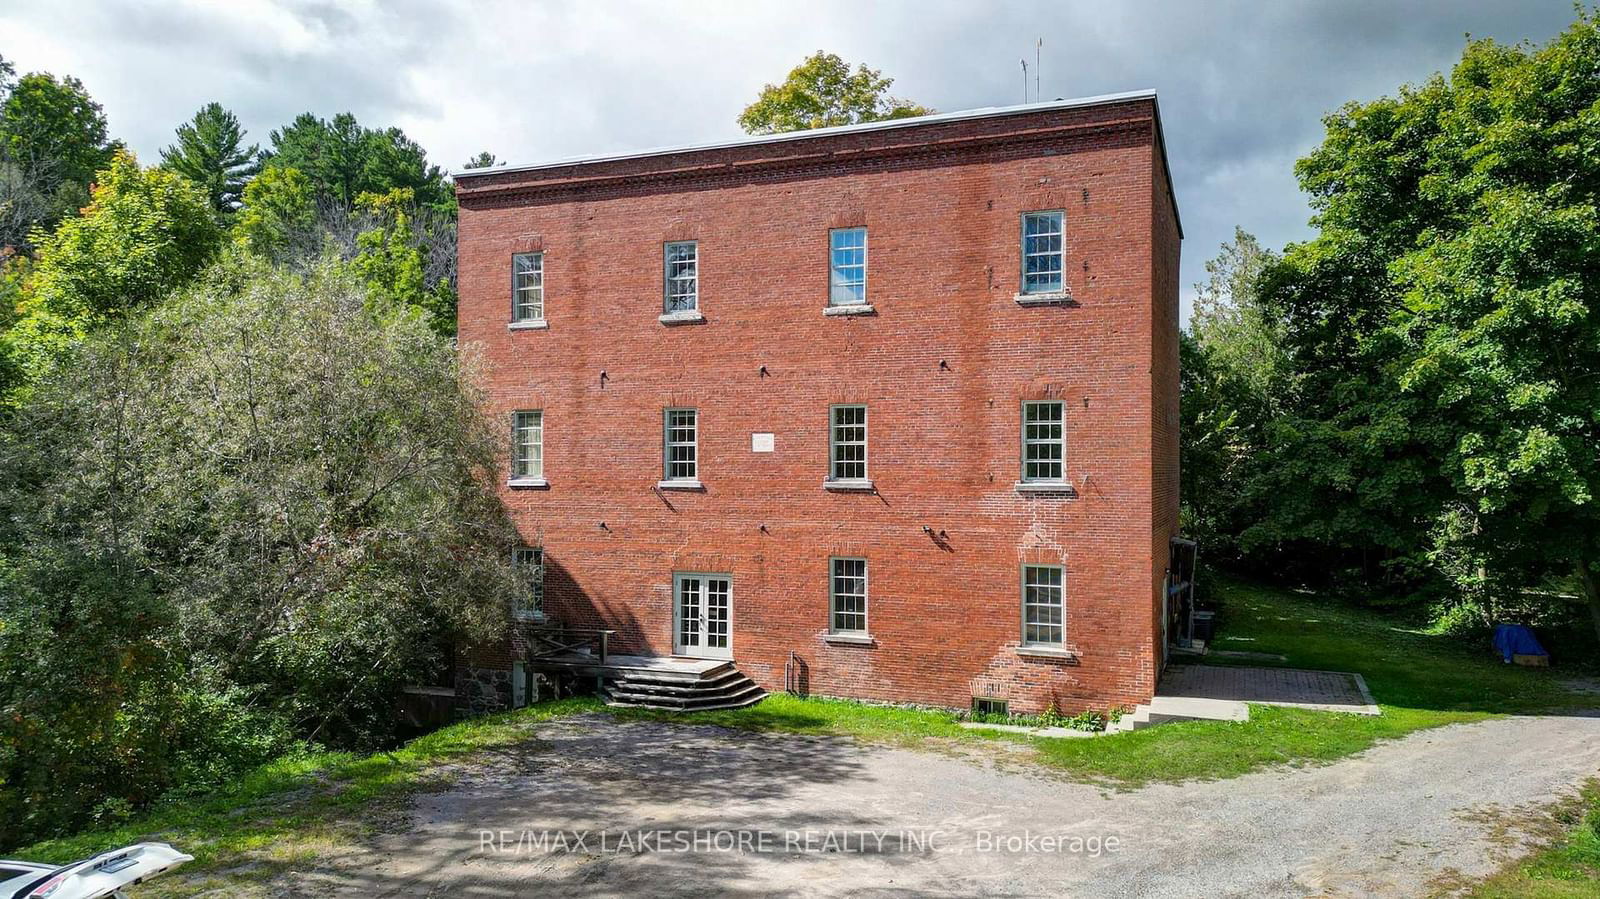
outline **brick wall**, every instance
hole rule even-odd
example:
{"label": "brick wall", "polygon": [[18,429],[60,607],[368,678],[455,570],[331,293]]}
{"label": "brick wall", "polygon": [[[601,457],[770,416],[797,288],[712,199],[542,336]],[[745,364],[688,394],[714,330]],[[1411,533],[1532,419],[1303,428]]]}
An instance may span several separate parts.
{"label": "brick wall", "polygon": [[[769,689],[781,689],[789,661],[813,693],[961,707],[976,694],[1008,699],[1015,710],[1104,708],[1148,699],[1157,673],[1156,623],[1150,609],[1176,513],[1176,226],[1160,173],[1153,100],[1136,101],[470,178],[460,184],[460,342],[481,355],[491,414],[507,422],[512,409],[543,409],[546,490],[501,488],[526,540],[546,547],[546,609],[569,624],[616,627],[625,650],[671,654],[673,571],[729,572],[733,578],[733,655],[739,668]],[[1067,279],[1074,304],[1025,308],[1017,304],[1021,212],[1065,209]],[[1020,403],[1040,397],[1065,400],[1069,496],[1018,495]],[[1021,565],[1066,566],[1066,642],[1077,660],[1043,660],[1019,655]],[[837,402],[869,406],[871,494],[827,492],[828,407]],[[829,228],[868,227],[870,316],[826,316]],[[827,643],[830,555],[868,558],[870,646]],[[664,326],[660,315],[663,241],[699,241],[701,325]],[[663,408],[698,408],[701,492],[659,492]],[[508,331],[510,256],[544,251],[547,330]],[[480,648],[474,663],[509,665],[510,649]],[[752,432],[775,434],[775,453],[751,453]]]}
{"label": "brick wall", "polygon": [[1158,636],[1162,634],[1163,598],[1171,538],[1179,534],[1179,424],[1179,272],[1181,233],[1164,158],[1158,151],[1153,161],[1154,175],[1152,202],[1153,240],[1152,269],[1152,463],[1152,545],[1153,574],[1156,585],[1153,613]]}

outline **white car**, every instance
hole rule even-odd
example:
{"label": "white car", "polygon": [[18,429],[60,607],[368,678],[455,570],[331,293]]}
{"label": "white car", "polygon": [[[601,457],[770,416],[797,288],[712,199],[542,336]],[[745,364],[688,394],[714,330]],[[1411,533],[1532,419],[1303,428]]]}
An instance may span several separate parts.
{"label": "white car", "polygon": [[0,860],[0,899],[100,899],[106,897],[126,898],[121,889],[174,869],[193,858],[164,843],[140,843],[96,855],[88,859],[62,866],[47,865],[28,862]]}

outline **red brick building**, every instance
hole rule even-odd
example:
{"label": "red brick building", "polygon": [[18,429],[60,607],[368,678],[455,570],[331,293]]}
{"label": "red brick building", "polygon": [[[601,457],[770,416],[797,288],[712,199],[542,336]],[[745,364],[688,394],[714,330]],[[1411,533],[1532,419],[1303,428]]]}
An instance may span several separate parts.
{"label": "red brick building", "polygon": [[[1151,697],[1164,657],[1163,587],[1178,516],[1178,268],[1181,234],[1153,92],[958,113],[535,166],[460,173],[460,345],[481,351],[492,409],[515,437],[501,489],[534,562],[542,562],[542,615],[569,625],[615,628],[621,652],[723,657],[770,691],[795,683],[817,694],[962,707],[979,697],[1007,701],[1012,712],[1128,706]],[[476,669],[510,670],[511,650],[477,654]]]}

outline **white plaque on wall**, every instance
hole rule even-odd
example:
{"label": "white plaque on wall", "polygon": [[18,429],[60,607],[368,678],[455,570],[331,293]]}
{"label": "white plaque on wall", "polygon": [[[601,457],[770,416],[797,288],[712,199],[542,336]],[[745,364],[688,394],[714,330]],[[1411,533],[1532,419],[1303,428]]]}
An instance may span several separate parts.
{"label": "white plaque on wall", "polygon": [[775,435],[772,433],[758,433],[752,433],[751,440],[751,448],[752,452],[761,453],[770,453],[775,451]]}

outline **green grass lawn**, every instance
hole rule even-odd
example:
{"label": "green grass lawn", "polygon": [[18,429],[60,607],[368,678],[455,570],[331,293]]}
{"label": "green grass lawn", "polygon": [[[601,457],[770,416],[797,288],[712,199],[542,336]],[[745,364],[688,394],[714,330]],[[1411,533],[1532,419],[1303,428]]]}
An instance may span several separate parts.
{"label": "green grass lawn", "polygon": [[[776,694],[748,709],[684,714],[607,709],[594,699],[563,700],[457,724],[414,740],[396,751],[365,756],[330,753],[281,760],[240,779],[233,787],[207,796],[167,803],[125,826],[42,843],[18,851],[19,857],[62,863],[131,841],[155,838],[172,842],[196,856],[185,877],[157,879],[140,895],[184,895],[216,887],[235,892],[243,882],[265,879],[356,842],[414,791],[449,778],[449,763],[493,747],[523,744],[537,752],[537,725],[558,716],[605,710],[621,719],[716,725],[748,730],[847,736],[868,742],[908,747],[985,752],[987,746],[1076,779],[1125,788],[1153,782],[1233,777],[1274,764],[1308,764],[1332,761],[1415,730],[1509,713],[1547,711],[1596,704],[1599,699],[1563,691],[1551,671],[1504,666],[1484,647],[1465,647],[1450,638],[1432,636],[1372,613],[1314,597],[1230,581],[1220,591],[1225,606],[1216,646],[1285,655],[1289,666],[1363,673],[1384,714],[1372,717],[1255,706],[1249,722],[1185,722],[1090,739],[1050,739],[961,728],[952,712]],[[1486,886],[1489,896],[1515,895],[1528,878],[1593,890],[1592,883],[1577,878],[1595,869],[1600,836],[1576,834]],[[1593,805],[1600,796],[1598,787],[1585,800]]]}
{"label": "green grass lawn", "polygon": [[1565,830],[1550,846],[1508,866],[1470,891],[1469,895],[1478,899],[1519,899],[1530,896],[1558,899],[1600,896],[1600,779],[1589,782],[1575,801],[1554,811],[1554,822]]}
{"label": "green grass lawn", "polygon": [[1552,671],[1506,666],[1485,647],[1463,646],[1459,640],[1424,633],[1368,610],[1353,608],[1322,598],[1230,580],[1218,588],[1224,608],[1217,647],[1285,655],[1287,667],[1361,672],[1383,712],[1378,718],[1255,705],[1249,722],[1184,722],[1092,739],[1022,738],[961,729],[950,713],[776,695],[749,709],[685,714],[630,711],[626,715],[766,731],[845,735],[868,741],[908,745],[931,739],[1004,739],[1032,744],[1042,764],[1077,778],[1113,786],[1134,787],[1152,782],[1234,777],[1272,764],[1324,763],[1365,750],[1380,740],[1400,737],[1420,729],[1483,719],[1494,714],[1548,711],[1600,703],[1597,697],[1575,695],[1561,687]]}
{"label": "green grass lawn", "polygon": [[[196,858],[184,868],[185,875],[233,867],[219,883],[236,888],[241,880],[263,879],[359,838],[386,802],[397,801],[440,777],[442,765],[487,749],[534,740],[536,725],[554,718],[604,708],[597,699],[581,698],[539,704],[525,709],[461,722],[415,739],[395,751],[370,754],[320,753],[279,760],[249,773],[229,787],[201,798],[176,800],[153,808],[148,814],[121,827],[42,842],[18,851],[15,857],[50,863],[65,863],[132,842],[153,839],[170,842]],[[158,879],[140,890],[139,896],[187,894],[211,887],[187,877]]]}

